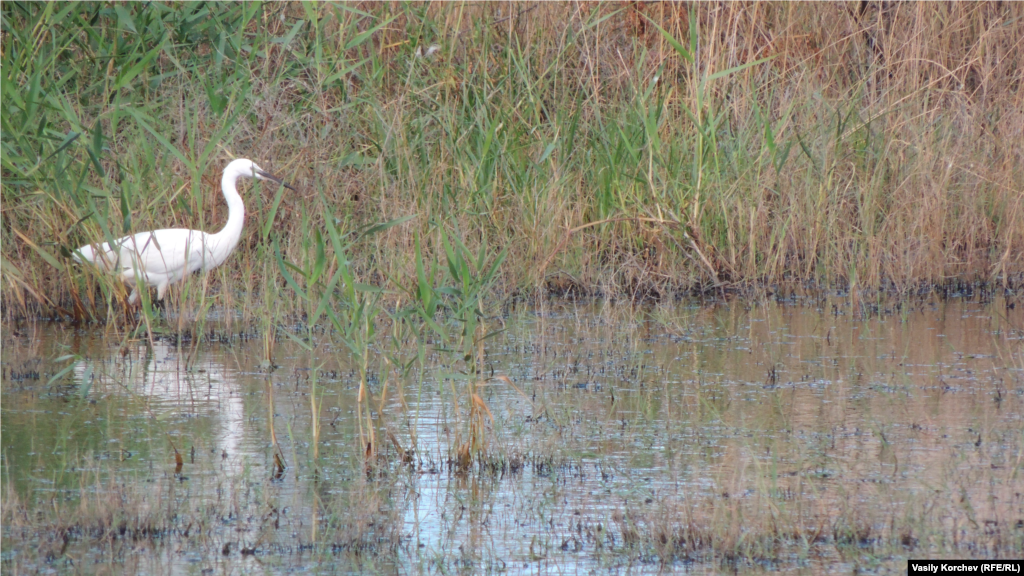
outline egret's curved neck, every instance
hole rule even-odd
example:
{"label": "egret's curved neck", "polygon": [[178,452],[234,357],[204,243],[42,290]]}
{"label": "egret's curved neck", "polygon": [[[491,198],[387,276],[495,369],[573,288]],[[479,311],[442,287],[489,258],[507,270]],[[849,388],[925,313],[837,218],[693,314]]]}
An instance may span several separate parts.
{"label": "egret's curved neck", "polygon": [[232,171],[225,173],[222,177],[222,190],[228,206],[228,217],[225,227],[213,236],[218,240],[217,244],[222,244],[226,242],[225,248],[229,251],[235,246],[240,238],[243,229],[245,214],[244,203],[237,190],[236,185],[239,176],[237,172]]}

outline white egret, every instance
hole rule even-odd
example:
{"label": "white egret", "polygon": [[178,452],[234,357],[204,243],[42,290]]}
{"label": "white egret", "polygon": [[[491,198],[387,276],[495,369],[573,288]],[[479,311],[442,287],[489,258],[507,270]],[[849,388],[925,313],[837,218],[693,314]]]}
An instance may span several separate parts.
{"label": "white egret", "polygon": [[138,285],[143,282],[147,288],[156,286],[158,299],[162,300],[169,285],[199,270],[207,271],[221,265],[233,251],[239,241],[244,223],[245,207],[235,185],[240,177],[250,177],[272,181],[291,189],[295,189],[248,159],[236,159],[225,167],[221,181],[222,191],[228,206],[228,220],[221,232],[213,233],[179,228],[142,232],[120,238],[113,243],[91,244],[80,247],[72,255],[77,262],[88,261],[104,271],[118,274],[125,283],[133,287],[128,302],[133,305],[138,299]]}

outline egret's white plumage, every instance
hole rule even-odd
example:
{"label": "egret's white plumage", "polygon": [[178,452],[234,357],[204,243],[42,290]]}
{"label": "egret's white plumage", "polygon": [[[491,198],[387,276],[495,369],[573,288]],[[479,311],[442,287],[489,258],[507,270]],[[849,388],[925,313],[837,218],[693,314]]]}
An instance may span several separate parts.
{"label": "egret's white plumage", "polygon": [[223,193],[228,206],[228,220],[221,232],[213,233],[179,228],[142,232],[120,238],[113,243],[91,244],[80,247],[73,253],[77,262],[89,261],[104,271],[117,273],[124,282],[133,287],[129,300],[133,305],[138,299],[138,279],[148,287],[157,287],[158,299],[163,299],[168,286],[183,279],[195,271],[212,269],[222,264],[232,252],[240,239],[245,217],[244,203],[236,188],[237,180],[242,177],[252,177],[273,181],[295,190],[248,159],[237,159],[226,165],[221,182]]}

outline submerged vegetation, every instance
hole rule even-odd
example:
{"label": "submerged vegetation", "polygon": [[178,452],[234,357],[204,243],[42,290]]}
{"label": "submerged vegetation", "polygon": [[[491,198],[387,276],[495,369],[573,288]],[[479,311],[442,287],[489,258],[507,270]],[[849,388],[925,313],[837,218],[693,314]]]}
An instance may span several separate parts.
{"label": "submerged vegetation", "polygon": [[244,194],[250,218],[238,251],[222,269],[177,291],[173,306],[191,317],[215,306],[257,321],[266,307],[290,315],[304,310],[289,292],[273,254],[298,267],[336,258],[337,245],[323,243],[330,222],[343,237],[378,222],[409,219],[353,245],[346,258],[357,280],[399,293],[422,265],[444,275],[442,232],[476,251],[486,243],[508,253],[493,287],[497,296],[548,291],[630,298],[664,297],[683,291],[804,281],[851,289],[908,289],[956,281],[1017,285],[1024,270],[1024,77],[1024,9],[1017,3],[903,4],[538,4],[100,3],[3,3],[2,311],[6,318],[41,315],[104,318],[113,287],[69,262],[69,249],[131,232],[166,227],[218,229],[226,214],[215,182],[232,157],[251,157],[303,187],[299,195],[261,187]]}
{"label": "submerged vegetation", "polygon": [[[3,572],[62,570],[165,573],[187,570],[246,571],[258,565],[273,571],[451,573],[584,573],[624,567],[639,573],[706,572],[836,573],[902,571],[907,557],[1013,558],[1024,546],[1024,497],[1021,490],[1024,399],[1023,307],[1008,309],[1001,295],[988,304],[927,294],[869,317],[855,315],[850,297],[810,297],[805,301],[699,306],[663,303],[639,313],[634,305],[557,302],[508,311],[504,338],[488,342],[487,369],[507,378],[474,389],[487,409],[481,448],[473,447],[475,423],[451,355],[433,347],[421,372],[397,378],[378,357],[339,351],[338,336],[281,341],[277,369],[261,371],[261,341],[208,343],[193,361],[186,345],[109,342],[107,327],[71,331],[62,323],[27,323],[23,333],[3,340]],[[67,360],[49,360],[64,349],[81,356],[72,376],[43,385]],[[370,429],[382,439],[375,455],[363,452]]]}

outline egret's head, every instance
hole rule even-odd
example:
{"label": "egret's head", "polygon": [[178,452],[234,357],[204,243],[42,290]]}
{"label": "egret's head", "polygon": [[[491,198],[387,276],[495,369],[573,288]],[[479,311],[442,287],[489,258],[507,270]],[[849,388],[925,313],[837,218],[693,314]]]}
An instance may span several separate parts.
{"label": "egret's head", "polygon": [[248,159],[236,159],[229,163],[224,172],[225,178],[237,179],[239,177],[252,177],[263,180],[269,180],[284,186],[292,190],[297,190],[285,182],[280,178],[262,169],[254,162]]}

